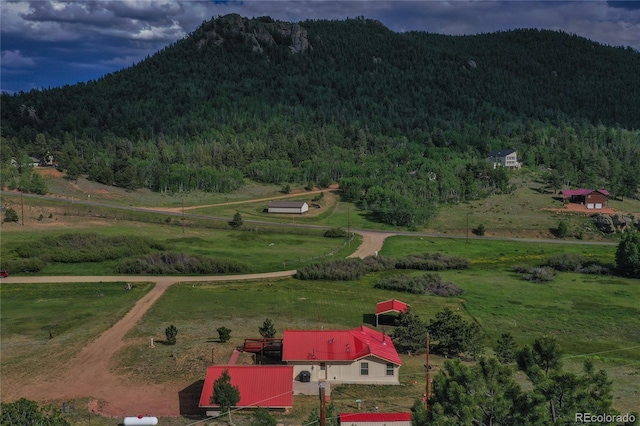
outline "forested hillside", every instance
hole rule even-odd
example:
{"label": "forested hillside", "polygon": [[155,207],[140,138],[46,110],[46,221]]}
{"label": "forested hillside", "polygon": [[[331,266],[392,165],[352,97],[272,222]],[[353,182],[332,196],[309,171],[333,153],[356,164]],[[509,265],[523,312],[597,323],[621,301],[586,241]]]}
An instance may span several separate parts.
{"label": "forested hillside", "polygon": [[296,24],[276,22],[267,17],[249,20],[234,14],[206,21],[190,35],[130,68],[87,83],[2,97],[2,139],[3,184],[17,184],[21,170],[8,166],[8,159],[50,153],[71,178],[83,174],[96,181],[131,188],[147,187],[159,191],[231,191],[243,185],[243,177],[280,184],[291,182],[326,184],[339,181],[348,199],[358,202],[386,222],[407,225],[423,222],[438,203],[459,202],[510,190],[506,171],[490,169],[484,159],[494,149],[515,148],[526,166],[545,168],[551,187],[578,186],[605,187],[618,196],[636,196],[640,176],[640,54],[630,49],[608,47],[562,32],[523,30],[459,37],[416,32],[394,33],[378,22],[362,18],[343,21],[307,21]]}

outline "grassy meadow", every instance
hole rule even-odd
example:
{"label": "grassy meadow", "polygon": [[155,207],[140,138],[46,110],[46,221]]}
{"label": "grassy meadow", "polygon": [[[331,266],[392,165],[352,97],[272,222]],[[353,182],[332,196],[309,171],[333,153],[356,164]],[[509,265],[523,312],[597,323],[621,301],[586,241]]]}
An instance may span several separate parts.
{"label": "grassy meadow", "polygon": [[[279,333],[286,328],[351,328],[372,320],[376,302],[396,297],[410,304],[425,321],[447,306],[483,327],[488,354],[502,332],[511,332],[521,346],[546,333],[558,336],[566,368],[578,371],[585,356],[595,359],[597,368],[604,368],[614,383],[614,407],[623,412],[636,410],[640,394],[640,281],[615,277],[560,273],[549,284],[530,284],[512,270],[514,265],[537,266],[547,257],[571,252],[605,264],[613,264],[618,236],[604,236],[593,229],[587,216],[544,209],[562,208],[560,202],[544,190],[532,174],[514,173],[515,193],[437,209],[433,218],[421,231],[436,232],[444,237],[398,236],[387,238],[380,255],[397,257],[428,252],[441,252],[470,259],[472,266],[468,270],[440,272],[444,279],[466,290],[463,296],[448,298],[401,293],[373,288],[378,279],[390,274],[423,272],[390,271],[368,275],[357,281],[341,282],[286,279],[242,282],[177,284],[168,289],[125,339],[131,344],[117,354],[115,370],[144,382],[167,383],[179,380],[192,383],[202,380],[207,364],[227,362],[234,348],[246,337],[256,337],[264,318],[272,318]],[[311,215],[291,217],[264,214],[266,203],[251,200],[282,195],[276,186],[251,184],[232,194],[196,194],[174,195],[116,189],[81,179],[74,185],[57,176],[48,178],[50,191],[74,199],[76,203],[25,197],[25,224],[1,224],[0,257],[4,261],[16,256],[16,248],[27,242],[71,232],[96,233],[106,236],[134,235],[158,241],[172,251],[245,261],[256,272],[296,268],[339,247],[345,240],[322,237],[322,230],[285,228],[290,223],[361,229],[391,230],[395,229],[369,220],[367,213],[327,192]],[[3,387],[32,374],[41,374],[45,366],[68,359],[118,319],[151,287],[139,283],[132,292],[123,291],[125,283],[4,285],[0,285]],[[333,389],[332,399],[340,411],[355,410],[355,399],[362,399],[365,409],[377,406],[383,411],[407,410],[425,389],[424,357],[402,354],[401,387],[344,386]],[[38,275],[112,275],[116,260],[97,262],[47,264]],[[280,422],[300,424],[317,405],[317,396],[296,396],[294,409],[287,415],[277,415]],[[561,220],[568,221],[572,236],[554,242],[500,241],[495,237],[555,238],[550,231]],[[158,345],[150,351],[149,338],[164,339],[164,328],[173,323],[179,329],[177,346]],[[208,216],[231,218],[237,210],[242,214],[247,230],[235,231]],[[73,424],[115,425],[113,419],[95,418],[80,410]],[[640,212],[640,201],[610,201],[612,207],[628,212]],[[485,238],[473,236],[466,241],[467,220],[471,230],[483,223],[487,230]],[[216,330],[220,325],[232,329],[232,340],[221,345]],[[326,259],[347,257],[358,245],[358,239],[347,246]],[[2,203],[21,211],[19,196],[3,195]],[[160,212],[126,211],[123,207],[148,207],[168,209]],[[191,419],[162,419],[163,425],[185,425]],[[272,227],[252,225],[251,220],[274,222]],[[82,205],[76,201],[89,199],[102,205]],[[241,355],[239,363],[254,362],[247,354]],[[189,215],[183,223],[180,216],[183,204]],[[444,359],[434,357],[437,372]],[[300,199],[310,200],[314,194],[300,194]],[[233,418],[238,425],[248,422]],[[55,339],[47,338],[51,329]],[[582,233],[583,241],[574,237]]]}

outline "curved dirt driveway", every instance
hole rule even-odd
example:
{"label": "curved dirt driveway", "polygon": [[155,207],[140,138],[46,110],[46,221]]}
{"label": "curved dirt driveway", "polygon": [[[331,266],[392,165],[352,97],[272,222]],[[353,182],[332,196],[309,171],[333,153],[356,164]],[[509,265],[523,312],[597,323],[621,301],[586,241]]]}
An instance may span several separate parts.
{"label": "curved dirt driveway", "polygon": [[[225,276],[156,277],[150,276],[69,276],[47,277],[10,277],[2,280],[3,283],[58,283],[81,282],[155,282],[155,286],[133,306],[131,310],[117,323],[81,350],[79,354],[68,362],[59,375],[60,379],[53,381],[41,381],[21,383],[11,387],[10,392],[2,392],[6,396],[24,397],[38,401],[50,400],[54,395],[56,399],[76,399],[89,397],[104,402],[99,411],[95,402],[89,409],[108,416],[119,417],[147,414],[161,417],[180,416],[180,403],[178,393],[181,389],[171,384],[150,385],[131,382],[126,376],[116,375],[110,371],[110,364],[115,353],[125,346],[123,338],[137,323],[162,294],[173,284],[179,282],[204,282],[263,279],[291,276],[295,274],[294,270],[267,273]],[[350,257],[364,257],[372,255],[381,250],[385,238],[393,234],[358,231],[362,238],[362,243]]]}

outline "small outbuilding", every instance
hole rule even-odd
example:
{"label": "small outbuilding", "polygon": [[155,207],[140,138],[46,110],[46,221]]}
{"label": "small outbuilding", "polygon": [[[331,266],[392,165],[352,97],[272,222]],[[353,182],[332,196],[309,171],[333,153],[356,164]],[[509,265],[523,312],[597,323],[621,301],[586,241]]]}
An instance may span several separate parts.
{"label": "small outbuilding", "polygon": [[372,413],[340,413],[339,418],[341,426],[411,426],[411,413],[409,412],[386,413],[378,412]]}
{"label": "small outbuilding", "polygon": [[607,190],[601,189],[596,190],[581,188],[580,189],[570,190],[562,190],[561,193],[563,197],[563,201],[566,202],[580,204],[584,205],[588,209],[601,209],[606,207],[609,194]]}
{"label": "small outbuilding", "polygon": [[401,301],[395,299],[391,299],[386,301],[381,302],[376,305],[376,327],[378,327],[379,321],[379,316],[391,312],[398,312],[396,313],[405,312],[407,309],[408,305]]}
{"label": "small outbuilding", "polygon": [[238,387],[240,394],[240,400],[236,407],[249,408],[269,408],[290,409],[293,404],[293,366],[253,365],[217,365],[208,366],[199,402],[199,407],[214,410],[220,408],[212,402],[213,392],[213,385],[226,369],[229,373],[231,385]]}
{"label": "small outbuilding", "polygon": [[274,213],[297,214],[301,214],[306,212],[309,210],[309,206],[307,202],[303,201],[271,201],[268,206],[268,213]]}

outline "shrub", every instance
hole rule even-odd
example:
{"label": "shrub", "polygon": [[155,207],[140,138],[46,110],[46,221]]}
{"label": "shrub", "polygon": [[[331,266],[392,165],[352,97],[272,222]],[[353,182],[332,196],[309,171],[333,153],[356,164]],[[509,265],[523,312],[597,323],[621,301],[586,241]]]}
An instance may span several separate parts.
{"label": "shrub", "polygon": [[547,258],[543,265],[543,266],[547,266],[559,271],[567,272],[572,271],[578,271],[587,261],[585,257],[581,255],[577,254],[567,253],[562,254]]}
{"label": "shrub", "polygon": [[399,275],[385,278],[380,282],[375,284],[375,288],[402,291],[417,294],[426,294],[442,296],[456,296],[464,294],[464,290],[451,283],[445,282],[440,275],[428,273],[420,277],[411,277],[404,275]]}
{"label": "shrub", "polygon": [[484,236],[486,231],[486,229],[484,225],[480,223],[474,231],[475,234],[479,236]]}
{"label": "shrub", "polygon": [[171,345],[175,345],[177,340],[176,337],[178,332],[177,328],[173,325],[171,325],[165,329],[166,340],[166,344]]}
{"label": "shrub", "polygon": [[405,269],[428,270],[434,271],[438,270],[457,269],[467,269],[470,265],[469,260],[461,257],[448,255],[441,253],[427,253],[420,255],[408,256],[397,261],[395,265],[395,269]]}
{"label": "shrub", "polygon": [[541,283],[550,282],[555,278],[556,272],[553,268],[547,267],[537,267],[532,269],[529,273],[525,275],[525,279],[531,282]]}
{"label": "shrub", "polygon": [[216,329],[219,335],[219,339],[221,343],[225,343],[226,342],[230,339],[231,335],[231,329],[223,326]]}
{"label": "shrub", "polygon": [[347,237],[348,233],[344,230],[341,228],[332,228],[330,229],[325,231],[323,235],[328,238],[338,238]]}
{"label": "shrub", "polygon": [[250,270],[247,264],[230,259],[214,259],[203,256],[193,255],[181,253],[157,253],[147,255],[143,257],[124,260],[115,267],[115,272],[123,274],[210,274],[244,272]]}
{"label": "shrub", "polygon": [[578,270],[578,272],[586,274],[599,275],[610,275],[612,272],[610,268],[606,266],[594,263],[589,265],[582,267]]}
{"label": "shrub", "polygon": [[16,212],[13,208],[7,208],[5,211],[5,215],[4,222],[18,222],[19,220],[18,214]]}

